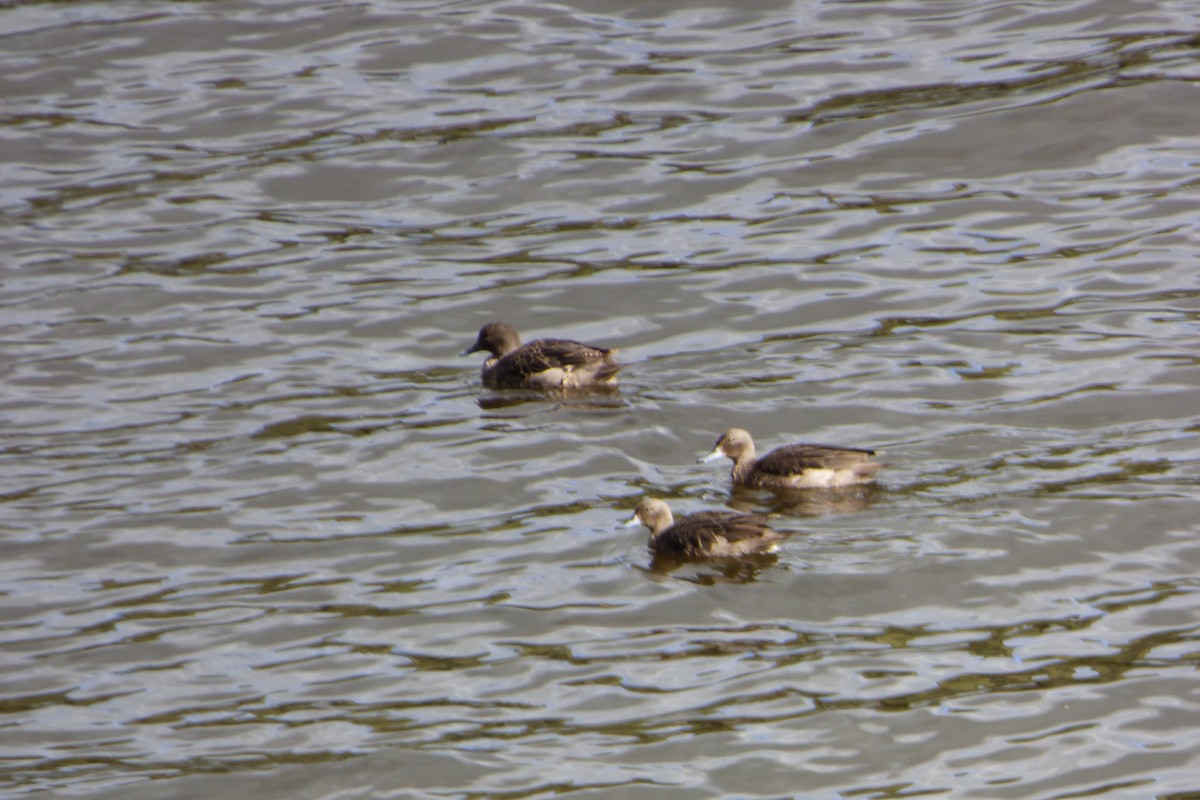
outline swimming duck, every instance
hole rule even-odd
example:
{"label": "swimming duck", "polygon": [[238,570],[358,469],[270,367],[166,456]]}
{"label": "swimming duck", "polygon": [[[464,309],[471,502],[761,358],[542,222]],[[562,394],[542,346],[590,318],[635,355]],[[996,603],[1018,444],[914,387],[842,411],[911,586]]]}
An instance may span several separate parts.
{"label": "swimming duck", "polygon": [[733,428],[724,432],[718,439],[713,450],[700,460],[709,461],[724,456],[732,459],[734,463],[731,473],[732,482],[737,485],[776,489],[827,488],[869,483],[883,464],[871,460],[871,456],[883,451],[828,446],[815,444],[796,444],[783,446],[772,451],[760,459],[755,459],[755,446],[749,433],[739,428]]}
{"label": "swimming duck", "polygon": [[675,519],[669,507],[664,501],[646,497],[639,504],[633,517],[627,522],[627,526],[641,524],[650,529],[650,547],[656,554],[688,558],[736,557],[753,553],[769,553],[777,550],[777,543],[786,536],[770,528],[764,518],[759,516],[716,511],[701,511]]}
{"label": "swimming duck", "polygon": [[484,349],[493,355],[484,361],[481,373],[483,384],[489,388],[498,389],[574,390],[583,389],[616,388],[617,373],[622,366],[615,359],[616,350],[595,347],[565,339],[539,339],[522,345],[517,330],[511,325],[501,322],[491,322],[481,329],[474,344],[459,355],[466,355]]}

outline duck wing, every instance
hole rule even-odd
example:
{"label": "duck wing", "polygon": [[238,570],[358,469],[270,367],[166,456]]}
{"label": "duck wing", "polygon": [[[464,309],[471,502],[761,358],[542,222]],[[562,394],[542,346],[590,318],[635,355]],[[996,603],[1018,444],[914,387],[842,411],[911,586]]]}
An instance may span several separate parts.
{"label": "duck wing", "polygon": [[600,365],[612,356],[613,350],[594,347],[573,340],[555,339],[540,339],[523,345],[503,358],[510,366],[524,374],[532,374],[553,369],[575,370]]}
{"label": "duck wing", "polygon": [[704,511],[678,518],[672,527],[659,537],[666,549],[691,557],[700,557],[718,555],[735,555],[764,549],[783,536],[770,529],[764,517],[715,511]]}
{"label": "duck wing", "polygon": [[763,473],[775,475],[795,475],[811,469],[844,470],[865,464],[878,451],[869,449],[846,448],[812,444],[794,444],[778,448],[757,461],[755,465],[756,470]]}

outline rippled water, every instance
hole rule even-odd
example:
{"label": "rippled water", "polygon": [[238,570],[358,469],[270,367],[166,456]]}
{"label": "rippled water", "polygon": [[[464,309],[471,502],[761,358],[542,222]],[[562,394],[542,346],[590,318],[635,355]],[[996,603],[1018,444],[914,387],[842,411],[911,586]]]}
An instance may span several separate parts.
{"label": "rippled water", "polygon": [[[0,606],[0,791],[7,796],[342,798],[775,797],[1185,798],[1200,794],[1200,522],[1200,280],[1200,16],[1191,2],[610,2],[255,2],[6,4],[0,11],[0,222],[5,254],[0,293],[0,522],[4,551]],[[562,335],[620,348],[627,365],[618,397],[564,402],[484,392],[477,357],[455,356],[490,319],[510,320],[529,336]],[[750,429],[763,449],[804,439],[887,449],[877,491],[789,502],[728,489],[727,468],[693,463],[732,424]],[[726,506],[776,513],[776,527],[798,531],[772,562],[652,569],[643,531],[618,527],[643,495],[666,497],[677,511]]]}

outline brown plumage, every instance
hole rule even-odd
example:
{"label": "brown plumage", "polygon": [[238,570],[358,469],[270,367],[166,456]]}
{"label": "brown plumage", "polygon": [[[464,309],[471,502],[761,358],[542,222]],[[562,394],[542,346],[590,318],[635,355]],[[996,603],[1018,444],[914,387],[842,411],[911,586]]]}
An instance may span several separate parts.
{"label": "brown plumage", "polygon": [[522,345],[516,328],[502,322],[493,322],[481,328],[475,343],[460,355],[486,350],[493,355],[483,363],[481,374],[485,387],[497,389],[569,390],[615,388],[620,365],[615,359],[616,350],[595,347],[565,339],[539,339]]}
{"label": "brown plumage", "polygon": [[770,528],[764,518],[759,516],[716,511],[703,511],[675,518],[667,504],[662,500],[647,498],[642,500],[627,525],[641,524],[650,529],[649,545],[656,554],[680,558],[695,559],[742,556],[753,553],[769,553],[777,549],[777,543],[786,536]]}
{"label": "brown plumage", "polygon": [[732,459],[734,463],[731,473],[733,484],[774,489],[796,489],[846,486],[870,482],[883,465],[871,459],[879,450],[847,448],[813,444],[796,444],[783,446],[772,451],[760,459],[756,459],[754,441],[745,430],[734,428],[726,431],[719,437],[713,450],[701,460],[706,461],[722,456]]}

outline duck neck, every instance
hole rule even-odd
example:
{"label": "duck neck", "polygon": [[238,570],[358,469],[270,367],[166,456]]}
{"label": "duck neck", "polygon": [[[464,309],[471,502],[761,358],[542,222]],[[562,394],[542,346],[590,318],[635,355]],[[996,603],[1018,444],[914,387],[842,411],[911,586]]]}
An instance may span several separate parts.
{"label": "duck neck", "polygon": [[756,463],[756,453],[753,445],[751,444],[742,451],[735,460],[731,472],[734,481],[742,481],[748,478],[753,471]]}
{"label": "duck neck", "polygon": [[497,359],[502,358],[515,351],[521,347],[520,337],[515,333],[502,337],[495,342],[495,347],[493,353]]}

